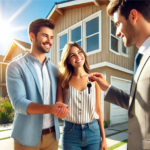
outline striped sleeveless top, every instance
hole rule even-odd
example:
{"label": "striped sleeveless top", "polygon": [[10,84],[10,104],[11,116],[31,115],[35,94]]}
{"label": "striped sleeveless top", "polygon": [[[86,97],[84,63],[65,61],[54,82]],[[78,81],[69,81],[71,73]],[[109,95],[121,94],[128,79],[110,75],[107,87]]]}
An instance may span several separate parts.
{"label": "striped sleeveless top", "polygon": [[95,83],[92,83],[92,87],[90,89],[90,94],[88,94],[88,88],[82,91],[81,92],[76,89],[70,85],[65,99],[65,103],[68,104],[68,108],[70,109],[70,113],[69,114],[64,120],[71,122],[80,124],[85,123],[87,123],[99,118],[98,114],[95,111],[96,96]]}

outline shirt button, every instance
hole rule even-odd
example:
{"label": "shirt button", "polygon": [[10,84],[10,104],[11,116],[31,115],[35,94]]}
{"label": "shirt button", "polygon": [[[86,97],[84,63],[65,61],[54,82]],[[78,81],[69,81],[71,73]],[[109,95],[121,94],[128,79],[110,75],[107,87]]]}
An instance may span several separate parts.
{"label": "shirt button", "polygon": [[82,111],[82,109],[78,109],[81,111]]}

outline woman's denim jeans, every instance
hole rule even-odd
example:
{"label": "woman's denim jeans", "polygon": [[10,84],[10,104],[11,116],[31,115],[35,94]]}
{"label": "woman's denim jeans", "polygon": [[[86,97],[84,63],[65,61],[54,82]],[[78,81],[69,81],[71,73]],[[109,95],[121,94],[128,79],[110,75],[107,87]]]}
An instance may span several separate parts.
{"label": "woman's denim jeans", "polygon": [[66,121],[65,122],[64,131],[63,129],[62,144],[62,149],[65,150],[100,150],[100,148],[101,138],[99,125],[97,120],[95,120],[89,123],[79,124],[73,123]]}

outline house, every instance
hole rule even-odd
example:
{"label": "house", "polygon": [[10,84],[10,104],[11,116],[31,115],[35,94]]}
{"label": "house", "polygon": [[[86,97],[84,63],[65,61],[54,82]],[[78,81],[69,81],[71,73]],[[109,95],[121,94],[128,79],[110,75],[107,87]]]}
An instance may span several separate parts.
{"label": "house", "polygon": [[[109,0],[75,0],[71,1],[56,3],[55,4],[46,18],[51,19],[55,22],[54,37],[54,43],[51,49],[51,62],[58,66],[58,62],[59,63],[62,51],[65,44],[70,41],[74,41],[78,43],[83,49],[87,53],[88,61],[90,66],[91,72],[99,72],[103,73],[107,81],[112,85],[119,88],[128,93],[130,93],[130,87],[133,74],[133,68],[135,55],[138,49],[134,46],[127,48],[124,47],[122,40],[115,35],[116,31],[116,27],[115,27],[113,22],[113,18],[108,17],[106,11],[107,5],[109,4]],[[104,102],[104,92],[101,92],[101,104],[104,116],[104,121],[110,121],[110,125],[116,124],[128,121],[127,110],[112,104],[108,102]]]}
{"label": "house", "polygon": [[11,62],[11,61],[21,57],[27,53],[28,52],[30,52],[31,46],[31,44],[21,41],[14,39],[13,39],[8,50],[7,51],[5,56],[3,60],[3,62],[7,63]]}
{"label": "house", "polygon": [[5,77],[6,72],[6,68],[9,62],[11,62],[13,60],[21,57],[26,53],[30,51],[31,45],[28,43],[24,42],[14,39],[13,39],[10,45],[8,50],[7,51],[5,56],[1,56],[0,54],[0,97],[5,97],[7,96],[6,83],[6,75]]}
{"label": "house", "polygon": [[7,96],[6,87],[5,76],[5,72],[7,64],[8,63],[5,63],[3,62],[4,56],[0,55],[0,97],[4,97]]}

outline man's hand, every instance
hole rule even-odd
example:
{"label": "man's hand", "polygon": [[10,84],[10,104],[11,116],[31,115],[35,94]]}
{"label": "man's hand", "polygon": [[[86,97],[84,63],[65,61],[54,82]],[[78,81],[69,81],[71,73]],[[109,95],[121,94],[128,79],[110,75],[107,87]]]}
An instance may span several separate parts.
{"label": "man's hand", "polygon": [[96,81],[98,83],[101,89],[101,90],[106,91],[109,86],[109,84],[106,80],[103,74],[99,73],[93,73],[88,76],[90,82],[91,80],[91,82]]}
{"label": "man's hand", "polygon": [[70,110],[67,108],[69,106],[65,104],[60,102],[55,102],[57,103],[53,105],[53,111],[54,109],[53,113],[56,117],[60,118],[64,118],[68,115]]}

